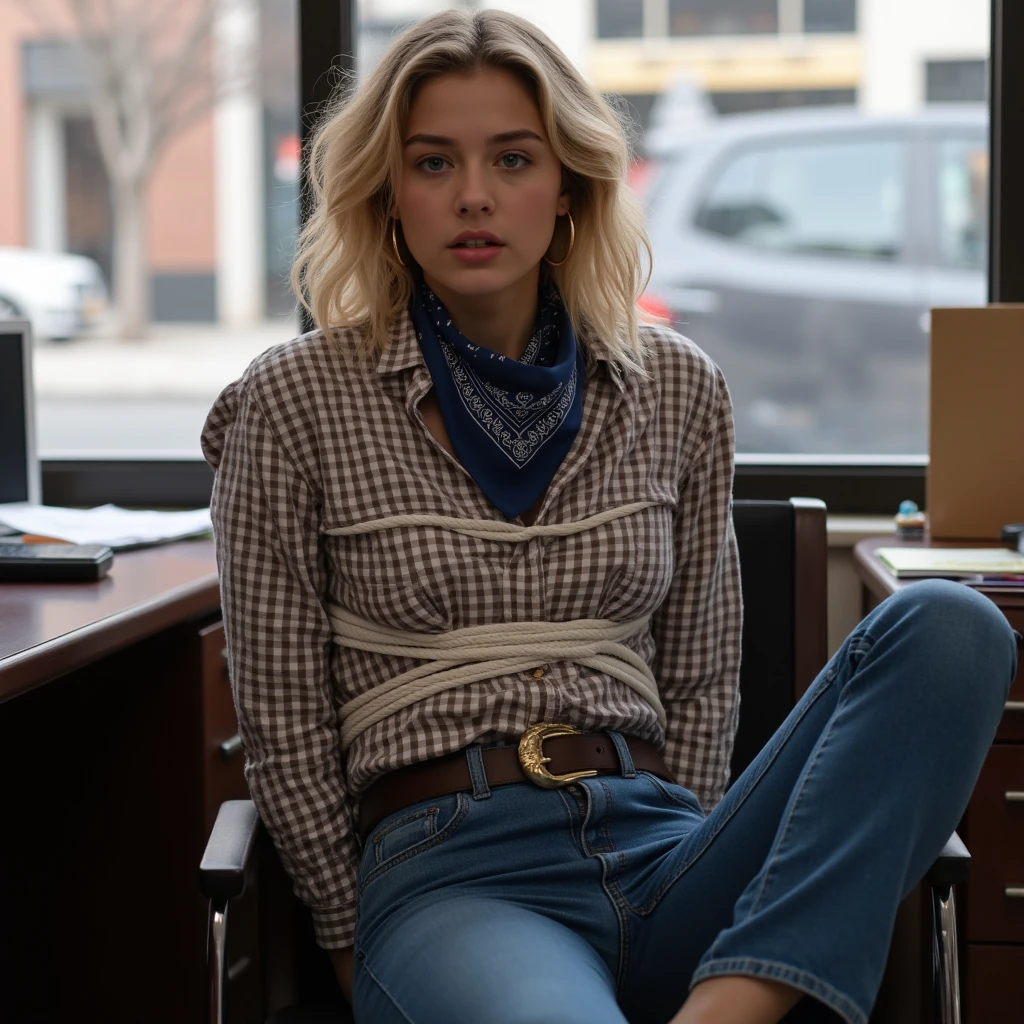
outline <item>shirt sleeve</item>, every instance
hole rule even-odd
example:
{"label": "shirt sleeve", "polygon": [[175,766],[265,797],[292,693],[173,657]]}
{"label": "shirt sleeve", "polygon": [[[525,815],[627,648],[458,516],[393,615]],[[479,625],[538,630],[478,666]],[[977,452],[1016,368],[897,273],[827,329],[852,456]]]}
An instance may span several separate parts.
{"label": "shirt sleeve", "polygon": [[651,621],[656,650],[653,669],[667,717],[665,762],[678,781],[696,794],[707,812],[720,800],[727,788],[739,709],[739,679],[742,609],[738,556],[732,518],[732,488],[734,461],[734,433],[731,404],[724,378],[716,366],[712,384],[713,391],[703,434],[692,458],[688,460],[676,511],[673,540],[674,570],[670,590]]}
{"label": "shirt sleeve", "polygon": [[294,463],[270,427],[256,396],[240,381],[224,392],[209,415],[203,434],[203,451],[216,473],[211,503],[232,689],[246,761],[245,772],[249,790],[300,899],[310,907],[319,946],[338,949],[353,944],[356,912],[355,876],[359,855],[341,757],[330,675],[331,630],[325,608],[325,568],[320,543],[318,493]]}

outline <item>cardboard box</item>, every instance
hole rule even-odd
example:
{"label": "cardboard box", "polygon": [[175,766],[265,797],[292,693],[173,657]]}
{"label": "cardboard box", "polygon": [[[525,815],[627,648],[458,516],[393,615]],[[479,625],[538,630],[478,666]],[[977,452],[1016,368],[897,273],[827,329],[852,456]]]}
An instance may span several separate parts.
{"label": "cardboard box", "polygon": [[999,540],[1002,525],[1024,521],[1024,305],[1008,304],[983,307],[934,309],[931,314],[930,459],[927,477],[927,502],[931,535],[933,539]]}

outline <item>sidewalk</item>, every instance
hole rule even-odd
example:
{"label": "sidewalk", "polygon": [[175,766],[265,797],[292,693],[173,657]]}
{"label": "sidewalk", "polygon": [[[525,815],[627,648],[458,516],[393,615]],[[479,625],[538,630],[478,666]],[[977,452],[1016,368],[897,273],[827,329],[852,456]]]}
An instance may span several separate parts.
{"label": "sidewalk", "polygon": [[199,399],[212,401],[225,385],[238,378],[257,355],[270,347],[295,337],[300,332],[295,317],[283,317],[265,321],[249,330],[235,330],[215,324],[153,324],[147,337],[136,342],[99,336],[58,343],[36,342],[33,367],[35,393],[41,399]]}

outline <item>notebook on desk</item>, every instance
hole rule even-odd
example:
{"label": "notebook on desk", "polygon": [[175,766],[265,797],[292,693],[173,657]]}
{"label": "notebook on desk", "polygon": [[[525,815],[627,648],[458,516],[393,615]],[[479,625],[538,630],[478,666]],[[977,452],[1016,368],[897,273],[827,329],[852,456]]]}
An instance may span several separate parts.
{"label": "notebook on desk", "polygon": [[876,549],[876,555],[897,578],[906,579],[939,577],[957,579],[980,577],[990,578],[1024,576],[1024,555],[1005,548],[942,548],[893,547]]}

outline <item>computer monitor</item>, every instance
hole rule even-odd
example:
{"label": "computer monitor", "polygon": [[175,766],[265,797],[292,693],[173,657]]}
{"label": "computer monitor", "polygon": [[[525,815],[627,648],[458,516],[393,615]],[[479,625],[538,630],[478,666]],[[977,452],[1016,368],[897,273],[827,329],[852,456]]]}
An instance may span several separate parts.
{"label": "computer monitor", "polygon": [[18,502],[41,503],[41,473],[36,447],[34,393],[32,379],[32,339],[30,322],[23,320],[0,320],[0,504]]}

